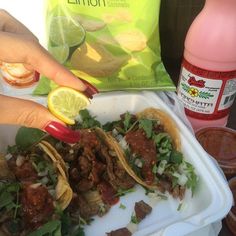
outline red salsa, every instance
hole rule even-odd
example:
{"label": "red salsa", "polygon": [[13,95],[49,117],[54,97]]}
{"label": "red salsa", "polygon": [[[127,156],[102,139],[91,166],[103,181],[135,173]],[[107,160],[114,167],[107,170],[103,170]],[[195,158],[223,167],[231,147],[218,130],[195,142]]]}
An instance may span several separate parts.
{"label": "red salsa", "polygon": [[208,154],[209,154],[217,160],[220,166],[223,170],[227,178],[228,177],[229,178],[236,174],[236,131],[233,130],[225,127],[207,127],[209,128],[204,128],[196,132],[196,137],[199,142]]}

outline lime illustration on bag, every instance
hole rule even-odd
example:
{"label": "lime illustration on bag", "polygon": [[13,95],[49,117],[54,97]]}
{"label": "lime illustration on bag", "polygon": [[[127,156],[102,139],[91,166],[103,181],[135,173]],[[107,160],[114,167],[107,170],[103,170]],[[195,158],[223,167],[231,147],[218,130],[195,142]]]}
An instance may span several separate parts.
{"label": "lime illustration on bag", "polygon": [[[58,61],[69,69],[77,76],[86,80],[96,86],[100,91],[121,90],[141,90],[145,89],[154,90],[175,90],[175,87],[164,67],[161,59],[159,33],[159,20],[160,0],[95,0],[49,0],[47,4],[46,18],[47,28],[48,50]],[[33,93],[37,94],[46,94],[57,85],[45,78],[41,78],[38,86]]]}

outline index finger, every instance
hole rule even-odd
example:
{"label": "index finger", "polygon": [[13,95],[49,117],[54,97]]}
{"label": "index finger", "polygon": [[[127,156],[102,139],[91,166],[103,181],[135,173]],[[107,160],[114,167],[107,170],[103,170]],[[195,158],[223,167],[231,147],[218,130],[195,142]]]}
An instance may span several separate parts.
{"label": "index finger", "polygon": [[85,91],[87,87],[84,83],[80,80],[70,71],[62,65],[55,60],[49,53],[49,52],[40,45],[38,44],[39,45],[34,45],[34,47],[29,55],[30,55],[27,63],[33,66],[34,69],[52,80],[59,85],[71,87],[77,90],[81,91]]}

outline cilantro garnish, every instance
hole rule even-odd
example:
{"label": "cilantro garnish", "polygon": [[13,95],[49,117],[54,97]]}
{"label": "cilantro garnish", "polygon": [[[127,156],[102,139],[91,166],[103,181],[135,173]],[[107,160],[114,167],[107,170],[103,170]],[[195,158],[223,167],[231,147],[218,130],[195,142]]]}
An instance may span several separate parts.
{"label": "cilantro garnish", "polygon": [[[44,159],[43,158],[43,157],[37,155],[33,155],[31,156],[32,160],[32,163],[34,167],[38,174],[41,172],[45,172],[47,177],[48,177],[48,181],[47,186],[52,185],[54,187],[56,186],[57,182],[57,174],[55,168],[51,162]],[[43,177],[42,180],[43,182]]]}
{"label": "cilantro garnish", "polygon": [[88,128],[101,127],[101,123],[98,120],[97,121],[95,116],[91,116],[91,115],[87,109],[86,109],[79,111],[80,119],[80,120],[76,122],[76,123],[73,127],[73,128],[78,129],[84,129]]}
{"label": "cilantro garnish", "polygon": [[182,207],[183,203],[180,203],[178,206],[177,211],[180,211]]}
{"label": "cilantro garnish", "polygon": [[152,120],[146,119],[140,119],[139,122],[139,128],[141,128],[145,131],[147,138],[151,138],[152,136],[153,123]]}
{"label": "cilantro garnish", "polygon": [[131,119],[132,117],[130,113],[128,112],[126,112],[124,116],[124,121],[123,121],[125,132],[126,130],[127,132],[130,127],[131,123]]}
{"label": "cilantro garnish", "polygon": [[[61,235],[64,236],[85,236],[84,231],[80,223],[76,223],[76,225],[73,224],[76,222],[73,222],[69,214],[70,213],[63,213],[62,217],[61,218]],[[79,218],[79,222],[81,220],[80,216]]]}
{"label": "cilantro garnish", "polygon": [[183,160],[183,154],[181,152],[173,150],[171,153],[170,157],[170,161],[173,163],[177,164],[181,164]]}
{"label": "cilantro garnish", "polygon": [[121,209],[125,210],[126,208],[126,206],[125,205],[121,203],[119,207]]}
{"label": "cilantro garnish", "polygon": [[188,180],[186,184],[187,188],[190,188],[192,192],[192,197],[195,192],[198,182],[198,176],[194,173],[196,172],[192,171],[191,172],[190,171],[188,175],[187,173]]}
{"label": "cilantro garnish", "polygon": [[152,173],[156,174],[158,170],[158,168],[156,164],[155,164],[152,169]]}
{"label": "cilantro garnish", "polygon": [[10,220],[9,223],[8,221],[6,225],[7,229],[9,232],[10,233],[14,235],[18,233],[21,229],[21,227],[22,227],[19,219],[12,219],[14,220]]}
{"label": "cilantro garnish", "polygon": [[85,236],[83,228],[79,225],[81,224],[73,224],[72,220],[69,214],[70,213],[61,212],[60,215],[60,219],[58,220],[52,220],[48,222],[33,232],[28,235],[29,236],[75,236]]}
{"label": "cilantro garnish", "polygon": [[143,187],[145,191],[145,195],[148,195],[150,193],[155,193],[155,190],[146,188],[147,187],[141,186]]}
{"label": "cilantro garnish", "polygon": [[123,196],[129,193],[135,192],[135,189],[132,188],[128,189],[125,190],[120,188],[120,190],[119,188],[116,194],[115,193],[116,198],[118,196]]}
{"label": "cilantro garnish", "polygon": [[135,157],[129,153],[131,152],[127,150],[129,149],[126,149],[125,153],[127,156],[127,160],[129,165],[138,177],[142,178],[141,168],[136,165],[136,160],[138,159],[142,164],[143,162],[143,160],[142,159],[138,157]]}
{"label": "cilantro garnish", "polygon": [[154,141],[157,146],[160,146],[163,140],[165,141],[166,140],[170,140],[170,138],[169,134],[168,134],[164,132],[156,134],[155,134],[153,138]]}
{"label": "cilantro garnish", "polygon": [[61,221],[59,220],[54,220],[50,221],[45,224],[33,232],[28,235],[29,236],[42,236],[47,235],[62,236],[61,231]]}
{"label": "cilantro garnish", "polygon": [[4,182],[0,182],[0,212],[4,211],[8,212],[12,210],[13,210],[13,215],[15,220],[16,219],[19,207],[20,207],[19,202],[19,198],[20,184],[18,183],[12,183]]}
{"label": "cilantro garnish", "polygon": [[168,200],[168,197],[166,195],[159,193],[157,193],[157,197],[161,198],[163,200]]}
{"label": "cilantro garnish", "polygon": [[135,217],[137,216],[133,214],[131,217],[131,222],[135,224],[139,224],[139,221],[137,217]]}
{"label": "cilantro garnish", "polygon": [[18,151],[19,147],[16,145],[12,145],[14,146],[8,146],[7,149],[7,153],[13,154],[18,153],[19,153],[19,149]]}
{"label": "cilantro garnish", "polygon": [[[33,128],[24,127],[20,127],[16,135],[15,140],[16,145],[20,150],[24,150],[28,148],[36,143],[37,143],[46,136],[47,136],[47,134],[41,130]],[[9,149],[9,151],[15,150],[13,149]]]}

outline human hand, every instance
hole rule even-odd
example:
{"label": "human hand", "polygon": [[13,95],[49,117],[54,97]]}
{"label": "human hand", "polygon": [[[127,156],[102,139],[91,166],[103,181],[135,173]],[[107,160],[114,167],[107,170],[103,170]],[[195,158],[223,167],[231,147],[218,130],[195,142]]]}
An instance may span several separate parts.
{"label": "human hand", "polygon": [[[39,43],[37,38],[21,23],[4,10],[0,10],[0,62],[3,61],[9,63],[22,63],[26,69],[38,71],[40,74],[44,75],[53,80],[60,85],[70,87],[83,92],[90,97],[99,91],[87,82],[80,80],[76,77],[68,70],[56,61]],[[53,121],[56,124],[63,126],[63,122],[54,117],[46,108],[34,102],[21,99],[18,99],[6,96],[0,95],[0,108],[1,112],[0,121],[1,124],[18,124],[30,127],[38,128],[50,132],[48,128]]]}

